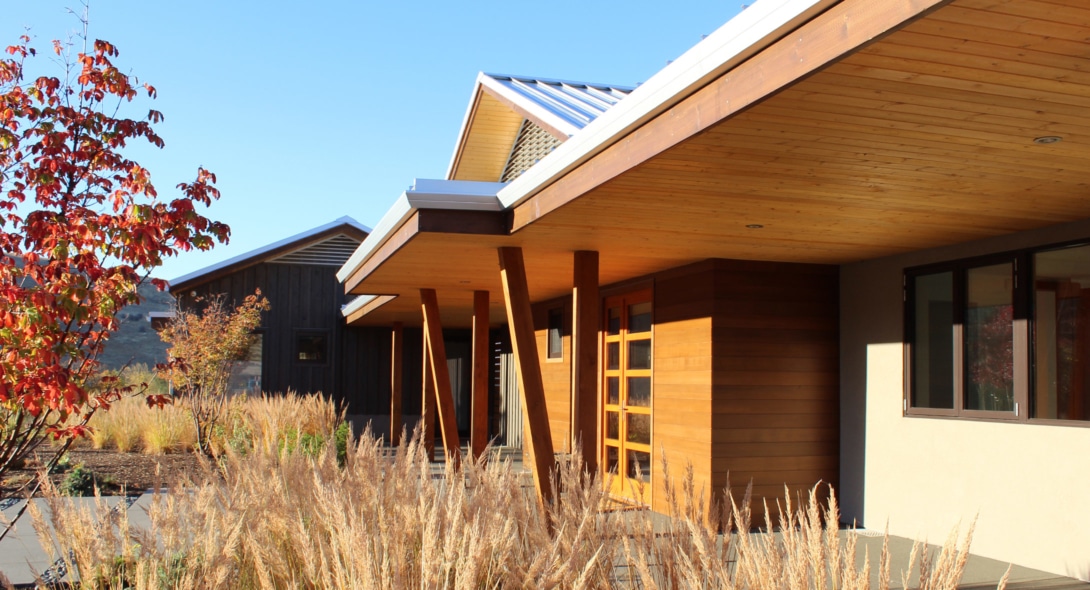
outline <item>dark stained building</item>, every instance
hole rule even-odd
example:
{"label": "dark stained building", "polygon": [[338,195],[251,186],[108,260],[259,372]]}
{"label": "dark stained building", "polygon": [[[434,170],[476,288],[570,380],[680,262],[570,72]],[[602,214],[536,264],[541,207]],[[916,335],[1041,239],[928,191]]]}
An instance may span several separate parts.
{"label": "dark stained building", "polygon": [[[385,415],[389,406],[389,330],[347,327],[339,310],[354,297],[346,294],[334,275],[371,230],[347,216],[171,281],[171,291],[180,307],[197,305],[211,297],[222,296],[233,307],[258,289],[270,302],[270,310],[264,313],[258,341],[246,362],[239,367],[232,387],[237,391],[278,393],[291,390],[303,393],[325,393],[345,404],[350,415]],[[419,412],[419,400],[405,399],[406,410]]]}

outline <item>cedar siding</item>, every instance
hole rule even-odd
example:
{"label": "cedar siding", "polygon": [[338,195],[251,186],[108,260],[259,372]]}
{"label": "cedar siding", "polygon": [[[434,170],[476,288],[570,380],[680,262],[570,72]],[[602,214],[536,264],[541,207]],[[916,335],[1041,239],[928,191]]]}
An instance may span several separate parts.
{"label": "cedar siding", "polygon": [[[639,279],[622,285],[602,288],[604,294],[617,294],[653,285],[653,361],[652,442],[654,457],[652,489],[644,494],[655,510],[666,510],[660,461],[664,454],[676,482],[690,465],[698,487],[717,495],[730,481],[739,497],[752,479],[755,507],[767,496],[772,502],[783,496],[785,484],[794,492],[808,489],[820,481],[836,486],[839,472],[838,268],[834,266],[726,260],[708,260]],[[552,412],[556,411],[566,419],[570,389],[558,376],[564,369],[553,361],[542,366],[556,366],[557,383],[547,386],[551,424],[560,424]]]}
{"label": "cedar siding", "polygon": [[793,493],[806,490],[820,481],[837,487],[839,471],[839,396],[838,267],[822,265],[716,260],[714,273],[715,301],[713,337],[712,481],[714,489],[722,489],[729,480],[739,495],[752,479],[755,500],[783,498],[785,484]]}
{"label": "cedar siding", "polygon": [[[539,358],[542,369],[542,377],[551,435],[555,452],[571,452],[571,446],[571,310],[571,298],[565,297],[533,305],[533,318]],[[562,309],[563,325],[562,340],[563,346],[562,359],[548,359],[548,314],[550,309]]]}

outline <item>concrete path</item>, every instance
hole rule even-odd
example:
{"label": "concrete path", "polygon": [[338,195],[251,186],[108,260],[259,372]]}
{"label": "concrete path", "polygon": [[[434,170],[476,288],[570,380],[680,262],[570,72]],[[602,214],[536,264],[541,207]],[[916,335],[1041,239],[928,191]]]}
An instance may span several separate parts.
{"label": "concrete path", "polygon": [[[50,557],[40,544],[29,509],[19,520],[13,529],[0,543],[0,572],[16,587],[33,585],[40,575],[45,582],[59,582],[66,574],[62,559]],[[5,500],[1,505],[3,517],[2,526],[6,524],[16,517],[25,504],[25,500]],[[76,509],[94,514],[97,510],[95,497],[75,497],[62,500],[72,503]],[[121,509],[133,500],[125,497],[116,496],[103,498],[105,504],[110,510]],[[48,524],[51,511],[45,499],[38,498],[31,501],[37,509],[41,511]]]}

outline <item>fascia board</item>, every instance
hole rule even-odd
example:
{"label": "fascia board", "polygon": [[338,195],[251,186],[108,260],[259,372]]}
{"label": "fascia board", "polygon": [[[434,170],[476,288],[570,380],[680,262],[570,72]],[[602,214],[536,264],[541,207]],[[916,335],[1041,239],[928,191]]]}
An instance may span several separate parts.
{"label": "fascia board", "polygon": [[375,295],[360,295],[348,303],[342,306],[341,311],[343,317],[348,317],[365,306],[378,297]]}
{"label": "fascia board", "polygon": [[506,184],[489,182],[416,179],[412,188],[404,192],[341,268],[336,275],[339,282],[343,283],[383,245],[395,231],[403,225],[414,212],[423,209],[498,211],[503,209],[496,194]]}
{"label": "fascia board", "polygon": [[403,193],[386,212],[374,229],[359,246],[352,255],[338,271],[336,277],[340,283],[344,283],[356,269],[360,267],[370,256],[376,250],[388,239],[392,232],[400,228],[411,215],[414,210],[409,203],[405,193]]}
{"label": "fascia board", "polygon": [[840,0],[761,0],[746,9],[634,90],[630,94],[560,145],[556,149],[501,190],[498,196],[505,209],[515,207],[570,171],[619,140],[644,123],[669,108],[783,35],[787,26],[801,24]]}

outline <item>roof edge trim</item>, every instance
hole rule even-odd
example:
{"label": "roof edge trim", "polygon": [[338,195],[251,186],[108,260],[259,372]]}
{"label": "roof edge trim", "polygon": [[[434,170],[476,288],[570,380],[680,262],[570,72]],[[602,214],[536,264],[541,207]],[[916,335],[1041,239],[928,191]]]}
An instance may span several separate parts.
{"label": "roof edge trim", "polygon": [[761,0],[744,10],[637,88],[623,100],[589,123],[581,132],[574,135],[499,192],[499,198],[505,208],[515,207],[567,173],[618,141],[642,124],[669,108],[785,34],[785,27],[793,29],[841,0]]}
{"label": "roof edge trim", "polygon": [[373,229],[348,216],[342,216],[334,221],[288,237],[247,252],[235,256],[168,281],[171,286],[184,285],[202,277],[228,268],[288,246],[322,234],[346,225],[370,235]]}
{"label": "roof edge trim", "polygon": [[415,179],[413,187],[403,193],[395,202],[372,231],[336,274],[337,280],[343,284],[361,266],[417,211],[423,209],[467,210],[480,211],[503,211],[496,193],[506,184],[487,182],[425,179]]}

